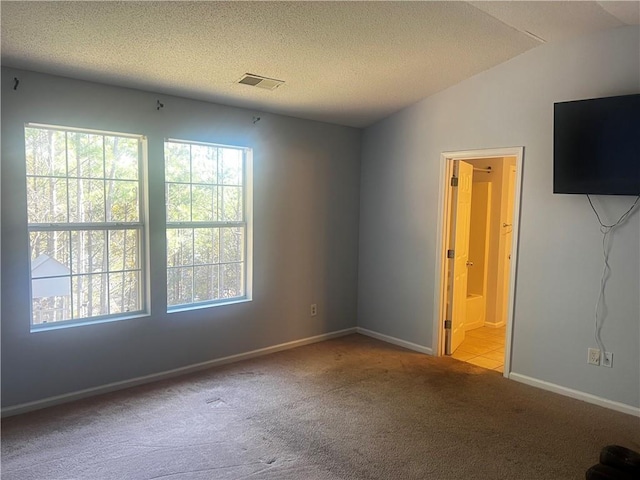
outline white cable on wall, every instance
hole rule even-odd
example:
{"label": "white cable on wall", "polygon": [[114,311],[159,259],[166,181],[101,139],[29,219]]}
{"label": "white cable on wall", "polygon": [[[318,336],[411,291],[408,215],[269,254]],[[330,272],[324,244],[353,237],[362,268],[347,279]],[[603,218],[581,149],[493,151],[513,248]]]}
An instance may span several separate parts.
{"label": "white cable on wall", "polygon": [[600,225],[600,230],[603,235],[602,245],[603,247],[603,257],[604,261],[603,270],[600,283],[600,291],[595,309],[595,340],[602,355],[605,353],[605,348],[601,338],[601,331],[603,323],[599,315],[601,305],[604,305],[604,300],[606,283],[611,271],[609,263],[609,244],[610,238],[609,234],[617,227],[623,224],[637,205],[640,200],[640,196],[638,196],[632,205],[614,224],[608,225],[604,224],[595,208],[589,195],[587,193],[587,198],[592,209]]}

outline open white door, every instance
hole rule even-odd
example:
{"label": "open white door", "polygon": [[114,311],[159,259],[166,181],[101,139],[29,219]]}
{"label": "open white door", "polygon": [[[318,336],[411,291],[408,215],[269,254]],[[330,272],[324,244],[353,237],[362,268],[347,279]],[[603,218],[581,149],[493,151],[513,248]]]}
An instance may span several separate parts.
{"label": "open white door", "polygon": [[445,353],[450,355],[460,346],[465,336],[465,328],[469,258],[469,246],[473,167],[470,163],[459,160],[454,160],[454,176],[451,183],[453,192],[450,246],[447,256],[452,263],[450,270],[450,283],[448,291],[448,307],[446,327],[446,338]]}

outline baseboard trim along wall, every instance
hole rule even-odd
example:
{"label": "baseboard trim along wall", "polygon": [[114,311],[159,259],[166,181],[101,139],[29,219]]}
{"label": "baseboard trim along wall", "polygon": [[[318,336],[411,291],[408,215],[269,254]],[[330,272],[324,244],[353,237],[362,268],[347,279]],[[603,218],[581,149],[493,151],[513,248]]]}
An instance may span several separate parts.
{"label": "baseboard trim along wall", "polygon": [[411,350],[430,355],[433,355],[433,352],[431,348],[423,346],[410,342],[373,331],[363,328],[357,326],[357,333],[371,337],[382,341],[402,347]]}
{"label": "baseboard trim along wall", "polygon": [[[89,397],[111,392],[170,378],[214,367],[270,354],[355,333],[367,336],[417,352],[432,355],[432,349],[417,344],[359,327],[355,327],[297,340],[229,356],[153,374],[51,397],[40,400],[3,408],[0,413],[2,417],[12,416]],[[532,386],[631,415],[640,418],[640,408],[607,399],[513,372],[508,375],[509,379]]]}
{"label": "baseboard trim along wall", "polygon": [[535,387],[550,391],[556,393],[593,404],[638,417],[640,417],[640,408],[610,400],[597,396],[544,381],[516,373],[509,373],[509,379]]}
{"label": "baseboard trim along wall", "polygon": [[[607,399],[583,392],[541,380],[516,373],[509,373],[508,378],[512,380],[549,391],[610,409],[637,417],[640,417],[640,408]],[[359,327],[356,328],[357,333],[364,335],[392,344],[425,354],[432,355],[432,349],[410,342]]]}
{"label": "baseboard trim along wall", "polygon": [[82,390],[13,406],[1,409],[1,416],[6,417],[20,414],[93,396],[111,392],[170,378],[210,368],[257,357],[302,346],[356,333],[358,329],[354,327],[346,329],[297,340],[238,354],[153,374]]}

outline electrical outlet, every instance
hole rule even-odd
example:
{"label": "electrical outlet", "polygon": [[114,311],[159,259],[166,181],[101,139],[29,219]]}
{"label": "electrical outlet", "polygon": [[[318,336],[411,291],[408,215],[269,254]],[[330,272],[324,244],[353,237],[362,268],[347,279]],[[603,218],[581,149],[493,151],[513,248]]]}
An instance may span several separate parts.
{"label": "electrical outlet", "polygon": [[605,352],[602,354],[601,361],[601,365],[607,367],[612,368],[613,364],[613,353],[609,352]]}
{"label": "electrical outlet", "polygon": [[588,361],[587,359],[588,364],[596,365],[600,365],[600,349],[594,348],[588,348]]}
{"label": "electrical outlet", "polygon": [[310,315],[312,316],[316,316],[317,314],[317,304],[311,304],[310,309]]}

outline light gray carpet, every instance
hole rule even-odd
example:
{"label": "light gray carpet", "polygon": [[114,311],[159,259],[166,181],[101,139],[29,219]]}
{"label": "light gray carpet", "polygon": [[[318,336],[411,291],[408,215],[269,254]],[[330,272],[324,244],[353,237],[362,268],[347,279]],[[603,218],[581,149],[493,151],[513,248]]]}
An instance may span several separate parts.
{"label": "light gray carpet", "polygon": [[586,468],[597,462],[600,447],[614,442],[640,451],[639,419],[507,380],[499,374],[448,358],[435,358],[407,351],[360,335],[353,335],[186,376],[6,419],[2,423],[2,480],[23,480],[250,479],[306,480],[343,479],[513,479],[542,480],[583,479]]}

